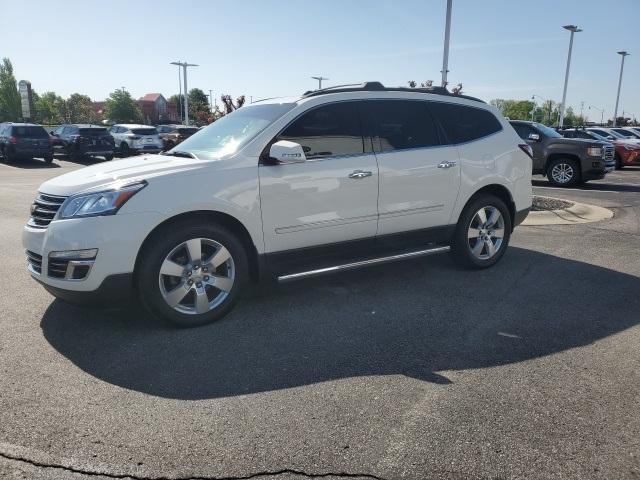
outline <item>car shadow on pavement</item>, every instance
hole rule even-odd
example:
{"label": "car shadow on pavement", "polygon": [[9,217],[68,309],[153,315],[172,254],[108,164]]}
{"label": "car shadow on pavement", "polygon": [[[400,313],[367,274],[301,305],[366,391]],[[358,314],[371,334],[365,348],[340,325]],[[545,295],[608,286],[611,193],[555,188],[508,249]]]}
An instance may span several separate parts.
{"label": "car shadow on pavement", "polygon": [[[604,191],[627,192],[640,192],[640,185],[608,183],[586,183],[572,189],[577,192],[582,191]],[[557,187],[555,187],[545,180],[532,180],[533,187],[543,187],[552,189]]]}
{"label": "car shadow on pavement", "polygon": [[53,168],[58,168],[61,166],[54,162],[50,163],[45,162],[43,159],[34,159],[16,160],[11,163],[7,164],[4,160],[0,158],[0,164],[10,167],[13,167],[23,169]]}
{"label": "car shadow on pavement", "polygon": [[477,271],[457,270],[446,255],[376,267],[279,286],[259,289],[239,304],[224,320],[198,329],[176,329],[164,326],[138,310],[89,310],[53,301],[41,321],[42,332],[52,346],[85,372],[114,385],[160,397],[190,399],[225,397],[290,388],[350,377],[400,374],[425,381],[447,384],[446,371],[498,366],[532,359],[586,345],[638,324],[640,281],[637,277],[592,265],[524,249],[511,247],[501,262],[492,269]]}

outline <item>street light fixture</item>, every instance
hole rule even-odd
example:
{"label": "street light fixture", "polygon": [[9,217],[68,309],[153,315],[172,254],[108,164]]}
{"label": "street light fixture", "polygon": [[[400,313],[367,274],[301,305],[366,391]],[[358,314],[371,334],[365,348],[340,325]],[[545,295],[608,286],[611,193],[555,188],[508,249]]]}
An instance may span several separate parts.
{"label": "street light fixture", "polygon": [[625,57],[629,55],[629,53],[625,51],[619,51],[618,54],[621,55],[621,65],[620,70],[618,87],[615,107],[614,111],[613,126],[617,126],[617,116],[621,86]]}
{"label": "street light fixture", "polygon": [[186,62],[170,62],[171,65],[177,65],[183,67],[183,73],[184,95],[184,113],[185,117],[184,123],[189,126],[188,102],[187,76],[187,67],[198,66],[197,64],[190,64]]}
{"label": "street light fixture", "polygon": [[322,81],[325,80],[329,80],[329,78],[320,76],[313,76],[310,78],[317,80],[318,82],[318,90],[321,90],[322,88]]}
{"label": "street light fixture", "polygon": [[565,110],[566,95],[570,68],[574,34],[582,31],[583,30],[574,25],[566,25],[562,27],[571,32],[570,36],[570,40],[567,61],[564,84],[562,101],[561,106],[559,124],[559,128],[562,128],[564,120]]}
{"label": "street light fixture", "polygon": [[592,105],[588,106],[589,110],[593,108],[601,113],[601,125],[604,125],[603,121],[603,117],[604,109],[601,109]]}

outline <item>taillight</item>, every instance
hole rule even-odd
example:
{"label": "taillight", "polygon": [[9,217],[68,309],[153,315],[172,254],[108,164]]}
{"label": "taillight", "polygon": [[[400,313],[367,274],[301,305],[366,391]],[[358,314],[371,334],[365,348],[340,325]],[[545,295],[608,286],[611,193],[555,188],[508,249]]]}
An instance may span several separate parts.
{"label": "taillight", "polygon": [[519,148],[524,152],[532,159],[533,159],[533,151],[531,146],[527,144],[518,144]]}
{"label": "taillight", "polygon": [[54,140],[50,135],[48,138],[49,145],[53,145],[54,141]]}
{"label": "taillight", "polygon": [[17,142],[17,138],[14,136],[10,136],[9,139],[9,143],[14,144],[14,146]]}

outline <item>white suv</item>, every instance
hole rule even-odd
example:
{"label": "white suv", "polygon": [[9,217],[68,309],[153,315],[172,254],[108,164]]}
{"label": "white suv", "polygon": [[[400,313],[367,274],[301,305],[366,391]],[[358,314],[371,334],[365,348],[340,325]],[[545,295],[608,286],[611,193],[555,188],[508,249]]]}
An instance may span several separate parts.
{"label": "white suv", "polygon": [[472,97],[452,95],[444,89],[386,88],[376,81],[356,86],[336,87],[307,93],[297,98],[261,101],[244,107],[208,126],[165,154],[131,158],[83,168],[43,183],[23,235],[31,275],[55,296],[70,301],[105,300],[113,306],[121,294],[134,293],[153,315],[183,326],[202,325],[228,313],[250,281],[268,277],[282,281],[451,250],[455,258],[470,268],[484,268],[495,264],[506,251],[512,229],[524,220],[532,203],[530,151],[496,109]]}
{"label": "white suv", "polygon": [[111,127],[109,132],[114,139],[115,145],[123,156],[127,156],[137,153],[158,153],[162,151],[163,147],[163,142],[156,128],[152,126],[132,124],[118,124]]}

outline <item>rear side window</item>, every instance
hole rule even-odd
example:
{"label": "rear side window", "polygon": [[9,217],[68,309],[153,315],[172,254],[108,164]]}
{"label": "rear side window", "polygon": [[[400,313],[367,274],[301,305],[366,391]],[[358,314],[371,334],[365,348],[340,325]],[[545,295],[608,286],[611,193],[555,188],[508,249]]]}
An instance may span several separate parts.
{"label": "rear side window", "polygon": [[500,131],[502,127],[500,123],[492,113],[483,109],[448,103],[438,102],[430,102],[429,108],[442,125],[447,136],[449,143],[457,144],[476,140]]}
{"label": "rear side window", "polygon": [[429,147],[439,145],[438,131],[433,119],[428,110],[425,102],[419,101],[397,100],[366,101],[365,116],[371,124],[371,129],[374,136],[374,148],[378,151],[391,151],[407,149]]}
{"label": "rear side window", "polygon": [[154,128],[134,128],[130,130],[133,134],[140,135],[157,135],[158,133],[156,129]]}
{"label": "rear side window", "polygon": [[79,130],[79,134],[85,136],[102,136],[107,134],[107,130],[104,128],[80,128]]}
{"label": "rear side window", "polygon": [[19,138],[46,138],[49,136],[42,126],[14,126],[12,134]]}
{"label": "rear side window", "polygon": [[179,134],[186,135],[190,135],[195,133],[199,130],[197,128],[193,128],[187,127],[189,128],[178,128],[177,131]]}
{"label": "rear side window", "polygon": [[291,124],[278,136],[277,140],[286,140],[298,143],[303,147],[307,159],[331,157],[346,155],[362,154],[364,151],[357,102],[342,102],[315,108],[305,113]]}

